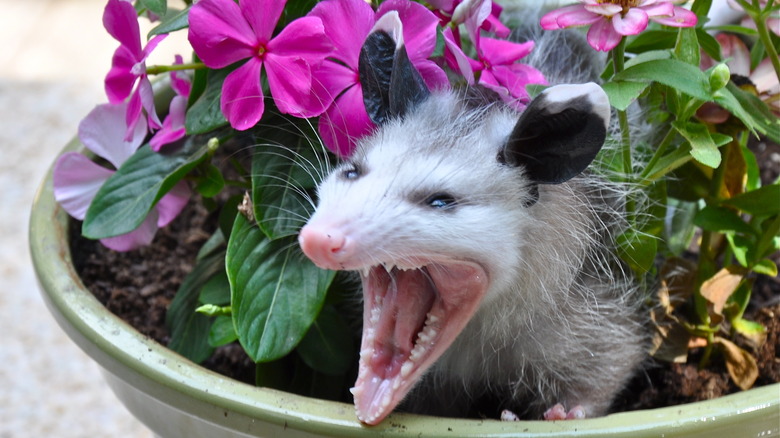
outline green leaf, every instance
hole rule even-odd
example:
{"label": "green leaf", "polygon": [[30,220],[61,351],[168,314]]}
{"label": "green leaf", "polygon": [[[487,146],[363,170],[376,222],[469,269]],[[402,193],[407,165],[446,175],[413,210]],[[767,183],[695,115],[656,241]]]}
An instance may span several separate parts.
{"label": "green leaf", "polygon": [[698,161],[703,164],[713,168],[718,167],[721,161],[721,155],[719,150],[710,133],[705,125],[699,123],[675,121],[672,124],[677,131],[688,141],[691,146],[691,155]]}
{"label": "green leaf", "polygon": [[695,227],[693,223],[693,219],[696,213],[696,204],[692,202],[685,202],[669,197],[668,202],[669,209],[668,218],[667,235],[665,241],[669,249],[673,254],[678,256],[684,253],[688,249],[695,234]]}
{"label": "green leaf", "polygon": [[229,316],[217,316],[211,326],[208,336],[208,344],[214,348],[229,344],[237,340],[238,336],[234,327],[232,318]]}
{"label": "green leaf", "polygon": [[82,228],[83,235],[92,239],[100,239],[125,234],[134,230],[142,223],[155,204],[207,156],[208,149],[205,144],[198,144],[189,138],[182,148],[170,153],[160,153],[152,151],[148,145],[144,145],[133,155],[103,184],[88,209]]}
{"label": "green leaf", "polygon": [[207,241],[203,245],[198,252],[197,256],[197,260],[200,260],[204,258],[225,245],[225,240],[224,235],[220,229],[217,229]]}
{"label": "green leaf", "polygon": [[753,235],[757,232],[736,213],[732,210],[727,208],[708,205],[698,212],[694,220],[694,224],[706,230],[724,233],[727,232],[736,232],[751,235]]}
{"label": "green leaf", "polygon": [[185,278],[169,307],[166,316],[166,325],[171,333],[171,340],[168,347],[195,362],[200,363],[211,355],[213,351],[212,347],[208,344],[208,335],[211,324],[210,318],[195,311],[199,304],[198,298],[202,287],[211,277],[224,270],[224,252],[219,252],[211,255],[198,262],[190,273]]}
{"label": "green leaf", "polygon": [[695,0],[691,7],[691,11],[698,16],[702,17],[706,17],[710,9],[712,4],[712,0]]}
{"label": "green leaf", "polygon": [[220,193],[225,185],[225,180],[219,168],[210,163],[205,166],[201,166],[201,175],[197,176],[196,191],[205,197],[213,197]]}
{"label": "green leaf", "polygon": [[765,221],[761,224],[762,233],[759,239],[756,243],[756,253],[758,258],[767,256],[775,251],[780,250],[780,215],[777,215]]}
{"label": "green leaf", "polygon": [[778,268],[774,261],[767,259],[762,259],[755,265],[752,270],[757,273],[765,275],[772,277],[776,277],[778,274]]}
{"label": "green leaf", "polygon": [[353,332],[333,306],[325,305],[319,316],[301,341],[296,350],[306,365],[319,372],[328,375],[343,375],[348,371],[355,359],[355,351],[353,341]]}
{"label": "green leaf", "polygon": [[668,50],[653,50],[651,51],[643,52],[627,60],[624,65],[624,68],[628,68],[642,63],[660,59],[671,59],[673,54]]}
{"label": "green leaf", "polygon": [[618,110],[625,111],[631,103],[633,103],[649,85],[650,83],[626,81],[610,81],[602,85],[602,87],[609,97],[610,104]]}
{"label": "green leaf", "polygon": [[756,29],[751,29],[743,26],[735,25],[720,25],[718,26],[707,26],[703,29],[706,31],[714,30],[724,32],[733,33],[737,33],[749,36],[757,36],[758,34]]}
{"label": "green leaf", "polygon": [[143,6],[144,6],[149,10],[155,14],[159,16],[164,16],[167,11],[167,0],[139,0]]}
{"label": "green leaf", "polygon": [[[197,100],[202,96],[208,84],[208,80],[210,69],[197,69],[193,71],[190,93],[188,100],[187,107],[188,108],[192,107]],[[193,52],[192,57],[192,63],[201,62],[200,58]]]}
{"label": "green leaf", "polygon": [[653,265],[657,251],[658,240],[653,236],[633,230],[630,230],[617,237],[616,242],[618,246],[618,253],[623,260],[636,272],[642,274],[650,271]]}
{"label": "green leaf", "polygon": [[220,105],[220,101],[222,93],[222,85],[226,77],[234,68],[232,66],[224,69],[216,70],[208,70],[205,89],[198,99],[194,102],[186,113],[185,128],[187,134],[189,135],[206,133],[226,125],[227,121],[222,113]]}
{"label": "green leaf", "polygon": [[732,81],[724,88],[715,92],[715,101],[741,120],[749,129],[767,135],[772,141],[780,143],[780,119],[773,115],[766,104],[756,96],[739,88]]}
{"label": "green leaf", "polygon": [[742,318],[736,318],[731,321],[732,327],[738,332],[745,335],[753,335],[765,333],[766,329],[762,324],[752,321],[746,320]]}
{"label": "green leaf", "polygon": [[743,236],[731,233],[727,233],[726,236],[729,246],[734,257],[742,267],[748,267],[750,263],[749,260],[749,255],[752,251],[753,243],[751,240]]}
{"label": "green leaf", "polygon": [[188,27],[188,16],[191,6],[188,6],[183,10],[171,15],[164,17],[161,22],[148,33],[148,38],[161,34],[167,34]]}
{"label": "green leaf", "polygon": [[437,25],[436,30],[436,44],[434,50],[428,58],[438,58],[444,56],[445,50],[445,38],[443,34],[443,29],[441,25]]}
{"label": "green leaf", "polygon": [[677,32],[669,30],[648,30],[630,39],[626,47],[626,51],[630,53],[640,53],[652,50],[670,49],[674,47],[677,36]]}
{"label": "green leaf", "polygon": [[675,59],[658,59],[634,65],[615,75],[613,79],[617,81],[630,81],[647,82],[654,81],[672,87],[681,92],[706,102],[712,99],[707,76],[697,67]]}
{"label": "green leaf", "polygon": [[759,216],[780,214],[780,185],[776,184],[772,184],[759,188],[759,189],[744,193],[722,201],[722,204],[735,207],[747,213]]}
{"label": "green leaf", "polygon": [[[311,214],[313,191],[323,174],[320,169],[324,164],[324,152],[317,153],[314,145],[310,145],[308,139],[297,133],[292,139],[269,138],[254,147],[252,163],[252,196],[255,218],[262,231],[271,239],[295,235]],[[295,149],[282,145],[298,145]],[[278,135],[286,135],[281,128]]]}
{"label": "green leaf", "polygon": [[760,172],[756,157],[752,150],[745,146],[740,147],[746,166],[746,177],[745,191],[750,191],[755,190],[761,187]]}
{"label": "green leaf", "polygon": [[678,35],[674,51],[675,53],[675,58],[694,66],[698,67],[700,63],[700,49],[696,29],[694,28],[679,28]]}
{"label": "green leaf", "polygon": [[673,151],[668,153],[658,160],[654,166],[643,171],[643,177],[646,182],[650,183],[656,181],[689,162],[692,157],[690,153],[691,148],[689,143],[685,143]]}
{"label": "green leaf", "polygon": [[226,260],[228,276],[230,281],[233,319],[241,344],[250,357],[256,362],[266,362],[285,356],[295,347],[306,333],[322,307],[326,292],[335,275],[333,271],[320,270],[304,257],[299,248],[295,236],[274,240],[267,239],[263,232],[241,214],[238,214],[229,240]]}
{"label": "green leaf", "polygon": [[[224,270],[217,273],[206,282],[201,289],[199,296],[199,302],[205,304],[210,304],[220,306],[229,305],[231,297],[230,284],[226,273]],[[225,252],[221,250],[220,254],[224,257]]]}
{"label": "green leaf", "polygon": [[696,33],[699,44],[706,54],[716,61],[722,61],[720,45],[716,39],[702,28],[696,27]]}

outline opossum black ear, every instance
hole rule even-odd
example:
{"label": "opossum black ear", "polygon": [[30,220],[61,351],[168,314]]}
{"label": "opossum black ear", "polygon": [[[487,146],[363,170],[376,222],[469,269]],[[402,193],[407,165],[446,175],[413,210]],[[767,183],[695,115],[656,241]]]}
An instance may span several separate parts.
{"label": "opossum black ear", "polygon": [[409,60],[402,38],[402,33],[397,13],[387,13],[378,21],[373,32],[367,37],[360,51],[358,68],[364,103],[368,115],[375,124],[381,125],[393,117],[401,117],[429,96],[430,92],[420,74]]}
{"label": "opossum black ear", "polygon": [[540,184],[557,184],[565,182],[581,173],[593,160],[604,144],[610,117],[610,106],[606,95],[599,85],[593,83],[572,85],[560,85],[548,88],[530,103],[519,119],[502,151],[501,160],[510,166],[524,166],[527,175],[534,182]]}

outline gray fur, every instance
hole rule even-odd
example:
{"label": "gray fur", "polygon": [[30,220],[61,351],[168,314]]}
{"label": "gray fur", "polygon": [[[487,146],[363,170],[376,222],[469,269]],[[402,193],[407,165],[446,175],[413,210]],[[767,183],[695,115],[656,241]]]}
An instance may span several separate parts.
{"label": "gray fur", "polygon": [[[496,158],[519,115],[499,102],[474,108],[463,93],[436,93],[401,120],[391,121],[362,143],[349,165],[356,164],[365,175],[363,184],[371,184],[350,199],[349,211],[365,229],[360,234],[372,240],[363,244],[376,249],[373,264],[417,255],[453,254],[483,262],[491,275],[491,286],[474,318],[406,400],[404,409],[415,412],[454,416],[483,414],[497,417],[499,409],[511,409],[522,416],[538,419],[547,408],[559,402],[569,408],[581,404],[588,416],[602,416],[646,356],[648,332],[639,314],[642,296],[611,250],[613,238],[626,227],[621,214],[622,189],[589,172],[564,184],[539,186],[539,201],[527,208],[533,184],[523,175],[522,169],[500,164]],[[577,34],[566,32],[547,32],[539,41],[530,61],[555,83],[585,83],[598,76],[592,53]],[[457,210],[432,212],[419,205],[419,192],[448,192],[459,198]],[[331,176],[320,186],[320,197],[327,203],[346,194],[345,182]],[[491,408],[480,405],[486,400]]]}

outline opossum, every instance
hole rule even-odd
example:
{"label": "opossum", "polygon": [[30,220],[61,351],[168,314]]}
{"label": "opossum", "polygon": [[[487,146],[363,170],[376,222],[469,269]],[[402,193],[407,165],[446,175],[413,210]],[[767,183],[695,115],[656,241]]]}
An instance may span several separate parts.
{"label": "opossum", "polygon": [[[303,253],[322,269],[358,271],[363,285],[363,329],[358,376],[353,391],[358,420],[373,426],[399,406],[407,411],[446,416],[485,415],[483,401],[499,410],[508,409],[525,418],[577,418],[603,415],[646,356],[648,333],[640,315],[641,292],[613,254],[612,238],[623,229],[621,191],[585,169],[603,146],[610,124],[610,107],[604,91],[592,81],[597,73],[576,34],[554,34],[537,43],[535,65],[554,83],[569,83],[546,88],[521,114],[494,100],[489,103],[472,91],[428,90],[398,43],[387,31],[371,33],[361,53],[361,78],[370,115],[381,127],[360,142],[356,151],[319,184],[317,209],[298,234]],[[387,52],[373,63],[372,51]],[[565,58],[570,71],[557,68]]]}

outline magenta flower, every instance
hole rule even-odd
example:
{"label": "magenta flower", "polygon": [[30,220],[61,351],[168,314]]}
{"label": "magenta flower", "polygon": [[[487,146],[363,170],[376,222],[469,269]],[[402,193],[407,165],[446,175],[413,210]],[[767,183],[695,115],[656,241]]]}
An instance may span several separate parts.
{"label": "magenta flower", "polygon": [[286,0],[242,0],[238,5],[232,0],[202,0],[193,6],[189,14],[189,40],[195,52],[208,67],[218,69],[246,59],[245,63],[229,74],[222,85],[221,110],[234,129],[243,130],[253,127],[261,118],[264,112],[264,97],[262,89],[261,74],[264,66],[272,98],[281,112],[299,117],[311,117],[321,114],[327,104],[320,101],[312,90],[319,86],[312,78],[312,73],[331,52],[332,48],[318,17],[302,17],[290,23],[276,36],[272,38],[273,32],[285,6]]}
{"label": "magenta flower", "polygon": [[[120,167],[140,146],[147,134],[146,122],[142,119],[135,125],[129,140],[125,139],[125,119],[129,106],[127,102],[116,105],[104,104],[96,107],[83,119],[79,126],[79,138],[86,147],[97,155],[105,159],[116,168]],[[53,169],[54,197],[72,217],[83,221],[88,208],[101,186],[115,171],[100,166],[82,154],[75,152],[68,152],[59,157]],[[190,190],[185,182],[181,182],[162,198],[140,226],[135,230],[126,234],[100,240],[104,245],[116,251],[128,251],[150,243],[155,235],[157,228],[167,225],[179,214],[189,199]]]}
{"label": "magenta flower", "polygon": [[332,103],[320,117],[318,130],[326,146],[340,156],[349,156],[354,149],[357,139],[369,133],[375,128],[364,107],[362,90],[358,74],[358,59],[362,45],[378,19],[391,11],[396,11],[403,26],[402,35],[410,60],[420,73],[429,88],[435,89],[449,87],[449,82],[445,73],[436,63],[428,59],[436,46],[436,27],[439,21],[435,15],[422,5],[406,0],[385,0],[376,13],[364,0],[327,0],[317,4],[309,15],[321,18],[326,31],[334,45],[335,50],[331,58],[327,59],[316,73],[317,80],[323,85],[322,102]]}
{"label": "magenta flower", "polygon": [[[168,116],[163,120],[162,126],[149,141],[150,147],[157,153],[164,145],[172,143],[184,137],[186,133],[185,126],[185,118],[189,96],[191,89],[191,84],[188,77],[176,71],[171,71],[170,75],[171,81],[171,86],[177,95],[171,99]],[[183,59],[180,55],[176,55],[174,65],[183,63]]]}
{"label": "magenta flower", "polygon": [[663,0],[579,0],[580,4],[571,5],[553,11],[543,16],[541,20],[541,27],[546,30],[552,30],[578,26],[590,25],[587,35],[588,42],[595,49],[601,51],[609,51],[616,47],[624,36],[639,34],[646,29],[650,19],[664,25],[676,27],[691,27],[696,25],[697,17],[693,12]]}
{"label": "magenta flower", "polygon": [[447,29],[444,33],[446,48],[445,57],[450,67],[456,71],[460,71],[469,85],[480,84],[494,91],[509,105],[519,110],[523,109],[530,99],[525,87],[529,84],[548,84],[541,72],[531,66],[518,62],[533,50],[534,42],[517,43],[509,41],[482,37],[477,38],[475,42],[478,56],[478,61],[471,59],[465,55],[451,30]]}
{"label": "magenta flower", "polygon": [[151,84],[146,74],[145,60],[154,49],[167,35],[158,35],[154,37],[142,49],[140,31],[135,9],[130,2],[122,0],[109,0],[104,10],[103,19],[104,26],[110,35],[120,43],[113,56],[111,68],[105,79],[105,88],[109,102],[115,104],[122,102],[130,95],[130,101],[126,117],[126,128],[125,139],[129,140],[132,136],[144,110],[147,115],[147,122],[149,129],[156,130],[162,126],[154,108],[154,98]]}
{"label": "magenta flower", "polygon": [[[511,30],[498,20],[503,8],[492,0],[428,0],[427,3],[434,7],[436,15],[441,19],[442,24],[447,24],[451,22],[455,24],[465,24],[470,27],[469,32],[473,35],[477,28],[490,32],[502,38],[508,37]],[[457,35],[457,28],[454,29]],[[472,23],[477,23],[476,27]]]}

